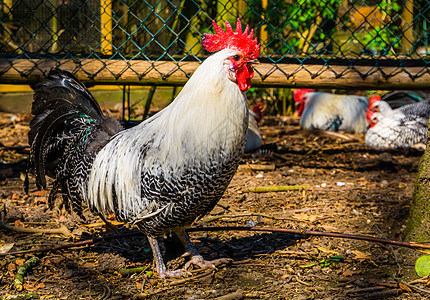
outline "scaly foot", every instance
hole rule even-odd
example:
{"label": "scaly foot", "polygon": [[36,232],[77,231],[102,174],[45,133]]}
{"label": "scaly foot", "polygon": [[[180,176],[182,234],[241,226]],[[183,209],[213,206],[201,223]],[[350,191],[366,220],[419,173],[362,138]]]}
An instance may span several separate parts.
{"label": "scaly foot", "polygon": [[214,268],[219,265],[224,263],[226,264],[232,262],[232,259],[227,258],[223,258],[209,261],[202,259],[204,258],[200,255],[195,255],[185,264],[184,269],[188,269],[190,265],[195,265],[201,268],[201,269]]}

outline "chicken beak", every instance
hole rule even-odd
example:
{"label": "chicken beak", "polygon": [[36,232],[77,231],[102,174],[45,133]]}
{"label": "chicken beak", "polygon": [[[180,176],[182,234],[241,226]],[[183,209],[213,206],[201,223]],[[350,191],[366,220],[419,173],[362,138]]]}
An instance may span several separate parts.
{"label": "chicken beak", "polygon": [[258,64],[261,62],[257,59],[251,59],[253,60],[249,60],[248,63],[253,64]]}

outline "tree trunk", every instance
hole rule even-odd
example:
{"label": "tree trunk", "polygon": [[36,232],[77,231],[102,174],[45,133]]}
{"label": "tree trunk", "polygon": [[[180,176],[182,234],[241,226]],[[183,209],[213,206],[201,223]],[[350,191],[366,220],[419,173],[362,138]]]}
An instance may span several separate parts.
{"label": "tree trunk", "polygon": [[[425,151],[421,159],[417,178],[415,184],[410,210],[410,214],[405,227],[404,236],[407,240],[413,241],[418,243],[430,241],[430,147],[428,146]],[[430,145],[428,139],[426,144]],[[429,139],[430,134],[428,134]]]}

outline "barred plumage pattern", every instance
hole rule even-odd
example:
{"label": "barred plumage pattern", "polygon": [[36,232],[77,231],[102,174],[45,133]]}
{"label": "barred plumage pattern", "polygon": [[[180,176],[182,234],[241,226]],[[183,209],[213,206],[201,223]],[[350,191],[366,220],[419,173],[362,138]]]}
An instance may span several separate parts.
{"label": "barred plumage pattern", "polygon": [[[165,208],[157,214],[151,217],[142,219],[136,218],[136,223],[146,234],[156,237],[176,227],[184,226],[188,226],[197,218],[201,217],[213,208],[222,196],[236,171],[238,164],[240,155],[237,154],[231,157],[220,166],[216,162],[215,156],[210,158],[206,161],[210,164],[197,166],[191,165],[185,167],[186,172],[167,181],[161,176],[154,176],[149,173],[142,174],[142,198],[152,199],[153,201],[157,201],[157,208]],[[244,139],[241,147],[244,147]],[[119,214],[120,219],[123,217]]]}

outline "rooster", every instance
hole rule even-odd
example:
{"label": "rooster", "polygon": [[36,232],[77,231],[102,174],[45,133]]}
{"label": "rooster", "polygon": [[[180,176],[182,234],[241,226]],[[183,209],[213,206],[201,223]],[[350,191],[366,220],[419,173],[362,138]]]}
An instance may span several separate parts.
{"label": "rooster", "polygon": [[[114,212],[118,220],[134,224],[147,236],[153,253],[155,269],[160,277],[174,277],[187,274],[187,268],[193,264],[202,268],[211,267],[226,260],[205,261],[196,250],[185,230],[193,221],[209,212],[220,199],[234,175],[245,146],[248,122],[248,103],[244,92],[250,88],[254,72],[251,65],[258,62],[259,44],[247,25],[244,31],[238,18],[235,32],[227,21],[225,31],[213,21],[215,34],[205,34],[202,41],[204,48],[210,52],[217,52],[207,58],[196,70],[173,102],[160,112],[136,126],[123,131],[118,122],[104,115],[90,92],[72,75],[64,71],[55,70],[50,72],[49,77],[36,86],[32,111],[35,116],[30,126],[29,139],[31,147],[30,164],[36,173],[36,180],[39,187],[46,187],[45,174],[55,178],[49,198],[51,204],[55,194],[60,188],[66,203],[71,203],[72,208],[79,213],[83,200],[95,212],[103,214]],[[160,252],[157,238],[169,232],[177,234],[190,258],[182,270],[167,270]]]}
{"label": "rooster", "polygon": [[301,116],[300,123],[301,128],[309,130],[319,129],[333,131],[342,131],[350,133],[365,133],[369,125],[365,117],[369,107],[369,99],[363,96],[345,95],[341,95],[319,92],[313,92],[313,90],[298,90],[294,92],[294,98],[299,107],[297,113]]}
{"label": "rooster", "polygon": [[376,148],[388,148],[393,149],[410,148],[418,144],[426,144],[427,137],[428,123],[430,112],[430,99],[424,101],[406,105],[393,110],[387,102],[383,101],[374,102],[373,108],[376,112],[372,117],[372,121],[375,125],[368,129],[365,138],[366,145]]}

